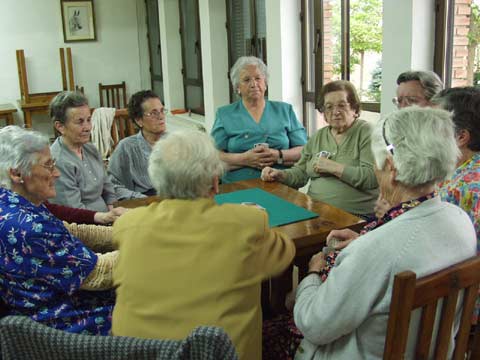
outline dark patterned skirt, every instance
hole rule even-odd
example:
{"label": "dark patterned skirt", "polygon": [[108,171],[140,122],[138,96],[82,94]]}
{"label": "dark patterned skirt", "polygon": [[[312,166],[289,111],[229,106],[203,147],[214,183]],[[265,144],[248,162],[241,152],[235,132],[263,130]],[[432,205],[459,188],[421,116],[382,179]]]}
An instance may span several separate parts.
{"label": "dark patterned skirt", "polygon": [[295,353],[304,336],[301,333],[296,327],[293,319],[293,315],[289,313],[290,314],[283,314],[263,322],[263,339],[262,354],[263,360],[290,360],[294,359]]}

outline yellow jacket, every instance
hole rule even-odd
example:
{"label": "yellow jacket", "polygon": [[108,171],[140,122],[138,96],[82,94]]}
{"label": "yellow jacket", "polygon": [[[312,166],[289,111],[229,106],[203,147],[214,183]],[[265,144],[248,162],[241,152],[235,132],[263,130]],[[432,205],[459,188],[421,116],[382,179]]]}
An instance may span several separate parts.
{"label": "yellow jacket", "polygon": [[167,200],[130,211],[117,220],[113,229],[113,238],[120,248],[119,261],[114,271],[114,282],[117,287],[117,301],[113,312],[112,331],[115,335],[162,339],[183,339],[197,325],[214,325],[224,328],[232,340],[241,359],[261,359],[261,328],[262,324],[260,298],[261,281],[281,272],[289,265],[295,254],[295,246],[287,236],[268,227],[268,215],[263,211],[249,206],[231,204],[217,205],[213,199]]}

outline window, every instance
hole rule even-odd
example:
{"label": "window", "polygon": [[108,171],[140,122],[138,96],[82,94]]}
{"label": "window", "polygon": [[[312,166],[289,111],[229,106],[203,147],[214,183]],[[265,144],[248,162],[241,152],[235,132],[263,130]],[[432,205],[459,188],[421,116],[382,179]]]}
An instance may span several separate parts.
{"label": "window", "polygon": [[367,112],[379,112],[381,73],[382,27],[382,0],[302,0],[302,11],[301,16],[302,24],[303,61],[302,81],[303,85],[305,124],[310,134],[325,124],[320,113],[315,110],[318,94],[322,86],[328,82],[340,79],[350,80],[356,87],[362,102],[362,111]]}
{"label": "window", "polygon": [[182,69],[185,104],[185,108],[191,110],[192,112],[204,115],[204,103],[203,90],[202,67],[200,29],[198,0],[179,0],[180,16],[180,30],[182,46]]}
{"label": "window", "polygon": [[160,41],[158,4],[157,0],[147,0],[146,5],[148,33],[148,39],[150,62],[151,85],[154,92],[164,101],[163,79],[161,50]]}
{"label": "window", "polygon": [[[266,64],[266,27],[265,0],[227,0],[227,17],[229,68],[230,69],[238,58],[242,56],[255,56],[261,58]],[[231,101],[235,101],[239,99],[238,95],[230,88],[230,97]]]}
{"label": "window", "polygon": [[436,19],[434,69],[443,79],[446,87],[450,87],[480,85],[480,56],[479,51],[480,47],[480,0],[436,0]]}

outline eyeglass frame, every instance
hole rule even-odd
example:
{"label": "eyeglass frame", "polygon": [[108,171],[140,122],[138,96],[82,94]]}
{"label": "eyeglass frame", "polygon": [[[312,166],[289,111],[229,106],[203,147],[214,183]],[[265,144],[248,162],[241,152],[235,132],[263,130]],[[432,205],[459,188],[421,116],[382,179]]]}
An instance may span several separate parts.
{"label": "eyeglass frame", "polygon": [[[153,117],[152,116],[156,118],[160,118],[161,115],[167,115],[169,113],[169,109],[163,107],[161,111],[159,113],[157,110],[153,110],[153,111],[146,113],[146,112],[141,115],[149,118]],[[154,112],[158,113],[158,115],[154,115]]]}
{"label": "eyeglass frame", "polygon": [[395,147],[394,145],[387,141],[386,134],[385,126],[386,124],[387,119],[385,119],[382,126],[382,134],[384,141],[386,145],[387,150],[391,153],[392,157],[394,155],[394,151]]}
{"label": "eyeglass frame", "polygon": [[395,106],[399,107],[400,104],[405,100],[407,106],[409,106],[417,104],[422,100],[424,100],[420,97],[416,96],[401,96],[399,97],[394,97],[392,98],[392,102]]}
{"label": "eyeglass frame", "polygon": [[51,159],[52,163],[51,165],[43,164],[37,164],[47,169],[52,175],[56,168],[57,170],[56,163],[57,163],[55,159]]}
{"label": "eyeglass frame", "polygon": [[[336,104],[332,104],[324,105],[321,110],[325,113],[331,113],[336,109],[343,112],[347,111],[352,108],[350,102],[346,101],[348,102],[340,102]],[[330,108],[326,109],[328,108],[326,107],[332,107]]]}

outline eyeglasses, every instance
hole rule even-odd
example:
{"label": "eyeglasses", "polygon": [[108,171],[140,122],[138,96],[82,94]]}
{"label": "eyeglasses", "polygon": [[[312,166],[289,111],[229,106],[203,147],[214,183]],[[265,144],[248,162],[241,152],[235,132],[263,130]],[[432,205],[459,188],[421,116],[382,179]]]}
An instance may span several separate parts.
{"label": "eyeglasses", "polygon": [[403,96],[399,97],[396,97],[392,98],[392,103],[396,106],[398,107],[403,104],[406,106],[409,106],[414,105],[420,103],[423,99],[419,97],[415,96]]}
{"label": "eyeglasses", "polygon": [[142,114],[146,117],[153,118],[161,118],[162,115],[166,115],[169,112],[167,108],[162,108],[160,111],[156,110],[154,110],[148,113],[146,113]]}
{"label": "eyeglasses", "polygon": [[41,166],[45,168],[51,172],[49,173],[53,173],[55,171],[56,167],[56,160],[52,159],[53,160],[46,162],[48,163],[42,164],[38,164]]}
{"label": "eyeglasses", "polygon": [[331,113],[336,109],[339,111],[343,112],[348,110],[350,108],[350,104],[347,102],[341,102],[337,104],[326,104],[323,108],[323,112],[327,113]]}

